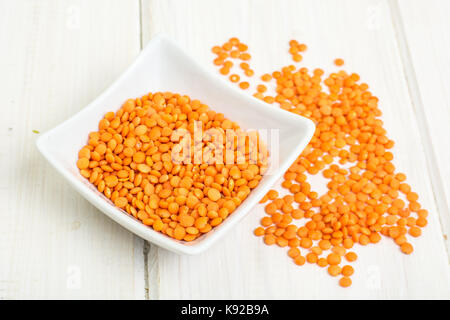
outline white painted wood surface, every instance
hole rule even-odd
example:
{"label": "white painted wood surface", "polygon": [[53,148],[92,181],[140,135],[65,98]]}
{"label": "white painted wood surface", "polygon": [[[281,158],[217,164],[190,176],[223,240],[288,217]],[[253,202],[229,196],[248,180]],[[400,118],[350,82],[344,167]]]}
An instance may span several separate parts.
{"label": "white painted wood surface", "polygon": [[427,147],[428,165],[436,202],[441,213],[442,230],[446,236],[447,252],[449,252],[450,244],[450,212],[449,208],[450,200],[450,131],[449,127],[450,113],[450,79],[448,75],[450,71],[450,40],[448,33],[450,26],[448,15],[450,11],[450,2],[443,0],[421,1],[420,0],[408,1],[401,0],[398,6],[394,6],[392,10],[397,10],[399,20],[402,24],[403,39],[406,63],[408,63],[411,73],[409,77],[411,95],[415,100],[414,110],[418,117],[418,122],[422,132],[422,140]]}
{"label": "white painted wood surface", "polygon": [[18,1],[0,0],[0,37],[2,49],[0,53],[1,86],[0,93],[2,115],[0,119],[1,149],[0,161],[3,173],[0,191],[0,299],[27,298],[145,298],[142,240],[135,240],[134,235],[110,220],[72,190],[39,154],[35,146],[36,134],[31,130],[48,130],[80,110],[112,82],[140,51],[139,20],[139,3],[135,1],[97,1],[60,1],[56,0]]}
{"label": "white painted wood surface", "polygon": [[[0,71],[0,98],[2,102],[0,163],[5,173],[0,183],[0,299],[29,298],[109,298],[154,299],[219,298],[230,299],[253,298],[450,298],[450,271],[444,236],[449,229],[450,154],[448,150],[449,90],[448,81],[450,45],[445,32],[450,26],[445,13],[450,9],[449,1],[441,1],[327,0],[316,1],[296,0],[217,1],[213,0],[130,0],[117,1],[0,0]],[[252,233],[262,215],[262,207],[258,207],[222,242],[203,254],[191,257],[180,256],[147,244],[108,219],[70,189],[36,152],[33,129],[45,131],[78,111],[110,84],[133,59],[144,45],[159,31],[168,34],[200,62],[214,70],[210,48],[233,36],[238,36],[250,46],[251,64],[258,75],[290,63],[287,41],[294,38],[309,45],[302,65],[333,71],[332,59],[340,56],[346,60],[345,70],[359,73],[379,98],[389,136],[397,142],[394,150],[396,166],[408,175],[409,182],[421,197],[421,204],[430,211],[429,224],[420,238],[413,240],[415,253],[406,257],[388,238],[378,245],[356,249],[359,256],[351,289],[343,289],[325,271],[313,266],[296,267],[288,258],[285,249],[264,246]]]}

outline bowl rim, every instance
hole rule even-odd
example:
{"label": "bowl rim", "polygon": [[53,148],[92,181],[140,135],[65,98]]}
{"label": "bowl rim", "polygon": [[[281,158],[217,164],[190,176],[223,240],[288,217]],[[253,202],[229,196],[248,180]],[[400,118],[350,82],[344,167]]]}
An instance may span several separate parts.
{"label": "bowl rim", "polygon": [[[131,232],[159,246],[177,253],[194,255],[204,251],[218,240],[230,229],[247,215],[263,196],[290,166],[307,145],[313,136],[315,129],[314,123],[309,119],[269,105],[239,90],[195,60],[166,35],[159,33],[153,37],[129,66],[103,91],[83,108],[51,129],[40,135],[36,141],[37,148],[44,157],[69,183],[75,190],[107,216]],[[83,182],[75,178],[72,173],[63,166],[60,161],[47,152],[48,148],[46,142],[50,136],[70,123],[75,121],[85,113],[96,107],[96,103],[115,90],[127,75],[133,72],[134,70],[154,47],[161,41],[166,42],[177,50],[197,69],[210,81],[218,81],[224,86],[238,94],[246,103],[255,103],[267,112],[281,114],[301,123],[306,130],[302,139],[285,159],[281,160],[278,167],[259,190],[260,197],[249,203],[244,201],[239,207],[244,208],[243,212],[238,212],[235,219],[230,220],[231,216],[224,220],[220,227],[205,234],[210,235],[197,242],[185,242],[174,239],[154,230],[137,219],[115,206],[109,199],[94,192]]]}

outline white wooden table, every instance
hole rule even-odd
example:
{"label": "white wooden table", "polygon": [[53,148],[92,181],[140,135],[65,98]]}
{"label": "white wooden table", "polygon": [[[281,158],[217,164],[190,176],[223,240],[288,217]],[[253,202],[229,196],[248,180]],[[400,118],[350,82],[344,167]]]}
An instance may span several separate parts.
{"label": "white wooden table", "polygon": [[[227,0],[0,0],[0,102],[0,165],[2,172],[0,183],[0,299],[33,298],[179,299],[194,298],[242,299],[247,298],[389,298],[450,298],[449,240],[450,224],[450,129],[450,36],[450,2],[446,0],[319,0]],[[72,190],[38,153],[35,147],[36,134],[32,130],[46,131],[77,112],[109,85],[133,60],[145,44],[158,32],[165,32],[204,65],[213,68],[210,47],[236,35],[248,44],[253,55],[252,65],[258,75],[289,63],[288,40],[294,38],[307,44],[310,50],[304,55],[304,65],[333,71],[332,60],[337,57],[345,58],[347,70],[358,72],[379,98],[389,136],[397,142],[394,150],[396,166],[408,175],[409,182],[420,195],[422,205],[430,211],[429,224],[420,238],[413,240],[415,253],[405,257],[388,238],[378,245],[355,249],[359,255],[351,289],[339,288],[337,281],[315,266],[296,267],[281,248],[264,246],[252,233],[262,215],[262,207],[256,208],[224,241],[200,256],[180,256],[148,244],[110,220]]]}

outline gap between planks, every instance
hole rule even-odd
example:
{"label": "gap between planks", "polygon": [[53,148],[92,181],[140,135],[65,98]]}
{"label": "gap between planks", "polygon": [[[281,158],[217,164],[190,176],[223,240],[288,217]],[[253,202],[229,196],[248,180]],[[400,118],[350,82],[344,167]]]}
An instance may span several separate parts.
{"label": "gap between planks", "polygon": [[[149,242],[143,239],[140,240],[143,241],[143,253],[142,257],[144,260],[144,274],[143,272],[144,278],[144,298],[145,300],[149,300],[149,276],[148,263],[148,259],[150,244]],[[143,25],[142,21],[143,17],[143,13],[142,6],[143,8],[142,0],[136,0],[138,1],[139,13],[139,35],[140,49],[142,52],[143,48]]]}
{"label": "gap between planks", "polygon": [[[411,55],[410,49],[407,41],[405,29],[398,2],[398,0],[389,0],[388,2],[391,14],[391,18],[395,36],[401,57],[402,65],[404,72],[408,90],[419,131],[419,135],[421,138],[425,153],[428,174],[432,188],[432,194],[438,210],[438,214],[441,231],[443,236],[447,234],[449,223],[446,217],[450,217],[450,212],[444,191],[444,185],[439,170],[436,154],[433,147],[428,124],[426,119],[424,106]],[[450,264],[450,257],[448,240],[444,236],[443,240],[446,248],[447,258]]]}
{"label": "gap between planks", "polygon": [[[145,300],[155,299],[159,299],[159,276],[158,253],[158,247],[143,239],[140,240],[143,241],[143,254],[142,256],[144,260],[144,296]],[[144,26],[143,19],[144,12],[143,11],[144,5],[143,0],[137,0],[139,4],[139,30],[140,50],[142,51],[144,47],[144,34],[145,30],[143,30]]]}

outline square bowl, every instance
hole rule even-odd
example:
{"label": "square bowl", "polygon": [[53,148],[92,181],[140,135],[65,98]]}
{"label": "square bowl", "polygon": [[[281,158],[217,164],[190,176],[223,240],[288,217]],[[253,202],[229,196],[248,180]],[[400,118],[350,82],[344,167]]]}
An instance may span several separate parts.
{"label": "square bowl", "polygon": [[[289,167],[310,141],[315,129],[313,122],[308,119],[269,105],[241,91],[197,63],[165,36],[159,35],[152,39],[128,69],[107,89],[98,97],[78,113],[51,130],[41,135],[37,141],[37,147],[43,155],[65,178],[79,193],[106,215],[135,234],[161,247],[178,253],[189,254],[198,254],[209,247],[242,219]],[[190,96],[210,106],[212,110],[223,113],[229,119],[236,122],[244,129],[268,130],[275,133],[271,137],[276,142],[268,146],[272,162],[276,156],[277,163],[262,179],[257,187],[251,191],[249,195],[223,223],[192,242],[178,241],[152,229],[117,207],[85,178],[81,176],[77,167],[78,152],[86,143],[89,132],[98,131],[98,123],[108,111],[116,110],[128,99],[142,96],[149,92],[169,91]]]}

